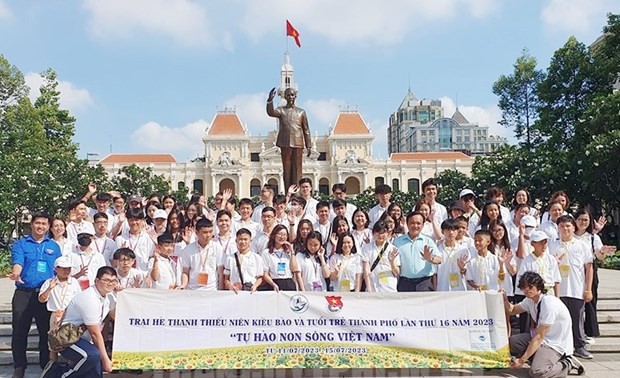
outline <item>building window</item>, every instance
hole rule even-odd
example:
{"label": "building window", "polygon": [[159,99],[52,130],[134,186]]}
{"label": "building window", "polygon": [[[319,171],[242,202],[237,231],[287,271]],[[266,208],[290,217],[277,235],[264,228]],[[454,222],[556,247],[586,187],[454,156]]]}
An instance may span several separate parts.
{"label": "building window", "polygon": [[319,154],[318,161],[324,161],[328,160],[326,158],[326,152],[320,152]]}
{"label": "building window", "polygon": [[330,186],[329,184],[329,180],[326,178],[321,178],[319,181],[319,189],[318,187],[319,193],[320,193],[324,195],[329,195]]}
{"label": "building window", "polygon": [[260,162],[260,158],[259,153],[250,153],[250,161],[253,162]]}
{"label": "building window", "polygon": [[180,191],[185,189],[185,183],[182,181],[181,181],[177,183],[177,190],[179,190]]}
{"label": "building window", "polygon": [[399,179],[393,179],[392,182],[392,190],[397,191],[395,190],[400,190],[399,181]]}
{"label": "building window", "polygon": [[380,185],[383,185],[384,183],[384,177],[375,177],[374,184],[375,182],[375,188]]}
{"label": "building window", "polygon": [[197,193],[204,194],[203,184],[203,180],[201,179],[195,179],[193,182],[193,192]]}
{"label": "building window", "polygon": [[250,196],[252,197],[260,195],[261,187],[261,185],[260,180],[259,180],[255,178],[250,181]]}
{"label": "building window", "polygon": [[413,178],[408,180],[408,191],[410,194],[412,193],[416,195],[419,195],[419,179],[418,179]]}
{"label": "building window", "polygon": [[471,136],[467,135],[465,136],[464,137],[464,142],[469,143],[470,141],[470,137]]}

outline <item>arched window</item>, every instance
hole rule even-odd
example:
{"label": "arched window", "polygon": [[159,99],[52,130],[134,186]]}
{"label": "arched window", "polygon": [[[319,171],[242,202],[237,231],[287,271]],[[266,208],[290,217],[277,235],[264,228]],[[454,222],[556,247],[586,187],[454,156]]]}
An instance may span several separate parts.
{"label": "arched window", "polygon": [[327,178],[321,178],[319,181],[319,188],[318,188],[320,193],[325,195],[329,195],[330,188],[329,181]]}
{"label": "arched window", "polygon": [[358,194],[361,192],[360,187],[360,181],[355,177],[348,177],[345,181],[345,185],[347,189],[347,194]]}
{"label": "arched window", "polygon": [[418,179],[413,178],[408,180],[408,191],[409,193],[413,193],[417,195],[419,195],[420,188],[419,187],[419,183],[420,185],[419,179]]}
{"label": "arched window", "polygon": [[203,181],[202,179],[195,179],[193,182],[193,192],[204,194],[204,190]]}
{"label": "arched window", "polygon": [[375,177],[374,182],[374,184],[375,188],[379,186],[384,184],[384,177]]}
{"label": "arched window", "polygon": [[392,182],[392,190],[400,190],[399,181],[399,179],[393,179]]}
{"label": "arched window", "polygon": [[260,195],[261,188],[261,184],[260,180],[255,178],[256,179],[252,179],[250,183],[250,196],[253,197],[259,195]]}

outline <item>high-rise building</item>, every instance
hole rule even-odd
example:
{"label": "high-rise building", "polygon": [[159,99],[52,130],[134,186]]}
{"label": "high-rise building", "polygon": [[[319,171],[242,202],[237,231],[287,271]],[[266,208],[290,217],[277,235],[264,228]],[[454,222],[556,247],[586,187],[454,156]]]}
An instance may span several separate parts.
{"label": "high-rise building", "polygon": [[440,100],[419,99],[409,90],[398,109],[390,116],[388,130],[388,153],[411,152],[462,151],[468,154],[485,153],[491,152],[507,142],[505,138],[488,134],[488,127],[472,123],[457,109],[451,117],[445,117],[443,107]]}

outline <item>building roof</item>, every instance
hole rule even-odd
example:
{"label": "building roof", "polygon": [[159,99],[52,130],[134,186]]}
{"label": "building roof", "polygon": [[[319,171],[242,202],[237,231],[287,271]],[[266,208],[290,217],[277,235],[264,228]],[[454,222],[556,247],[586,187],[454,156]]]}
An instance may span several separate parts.
{"label": "building roof", "polygon": [[172,154],[109,154],[98,162],[101,164],[130,164],[137,163],[135,164],[146,163],[176,163],[176,160]]}
{"label": "building roof", "polygon": [[219,111],[215,116],[210,126],[207,131],[207,135],[214,136],[241,135],[246,135],[246,132],[238,116],[234,110],[225,109],[224,111]]}
{"label": "building roof", "polygon": [[451,118],[458,123],[462,125],[463,124],[468,124],[470,123],[465,117],[458,109],[458,107],[457,107],[455,112]]}
{"label": "building roof", "polygon": [[448,151],[444,152],[418,152],[396,153],[392,153],[389,159],[393,161],[412,160],[431,160],[472,159],[471,157],[461,152],[453,151]]}
{"label": "building roof", "polygon": [[357,111],[348,111],[346,112],[340,112],[337,117],[336,122],[333,128],[332,133],[334,135],[364,135],[371,134],[365,122],[361,116]]}
{"label": "building roof", "polygon": [[412,93],[411,89],[408,89],[408,91],[400,106],[399,105],[399,109],[405,109],[410,106],[410,102],[413,101],[413,102],[417,102],[418,100],[414,94]]}

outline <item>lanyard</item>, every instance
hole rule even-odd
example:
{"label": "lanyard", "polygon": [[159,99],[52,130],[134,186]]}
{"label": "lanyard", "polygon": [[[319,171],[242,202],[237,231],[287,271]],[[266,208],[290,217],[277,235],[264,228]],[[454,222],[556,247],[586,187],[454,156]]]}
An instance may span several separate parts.
{"label": "lanyard", "polygon": [[[102,249],[100,250],[99,246],[96,239],[94,242],[95,246],[98,252],[103,254],[104,251],[105,253],[107,242],[107,238],[108,237],[104,238],[104,244]],[[133,249],[132,250],[133,252]]]}
{"label": "lanyard", "polygon": [[544,253],[539,257],[535,257],[535,262],[538,267],[539,271],[539,273],[543,279],[544,280],[546,281],[546,276],[547,266],[546,261],[544,258]]}
{"label": "lanyard", "polygon": [[476,264],[479,271],[480,279],[480,283],[483,283],[487,281],[487,276],[486,278],[487,272],[487,258],[479,255],[477,258],[477,264]]}
{"label": "lanyard", "polygon": [[84,263],[83,254],[84,253],[80,252],[80,256],[82,268],[89,266],[94,256],[94,253],[91,253],[91,255],[86,265]]}
{"label": "lanyard", "polygon": [[348,269],[349,266],[352,259],[352,256],[350,255],[346,256],[342,255],[341,259],[342,265],[341,263],[341,268],[339,272],[339,280],[343,279],[342,278],[342,277]]}
{"label": "lanyard", "polygon": [[135,252],[137,247],[138,247],[140,240],[142,236],[142,233],[140,233],[136,239],[134,244],[132,246],[131,240],[131,236],[132,236],[131,234],[128,241],[129,247],[135,254]]}
{"label": "lanyard", "polygon": [[227,255],[227,252],[229,244],[231,237],[230,235],[228,239],[227,240],[225,246],[222,243],[223,237],[219,236],[218,237],[218,243],[222,246],[224,254]]}

